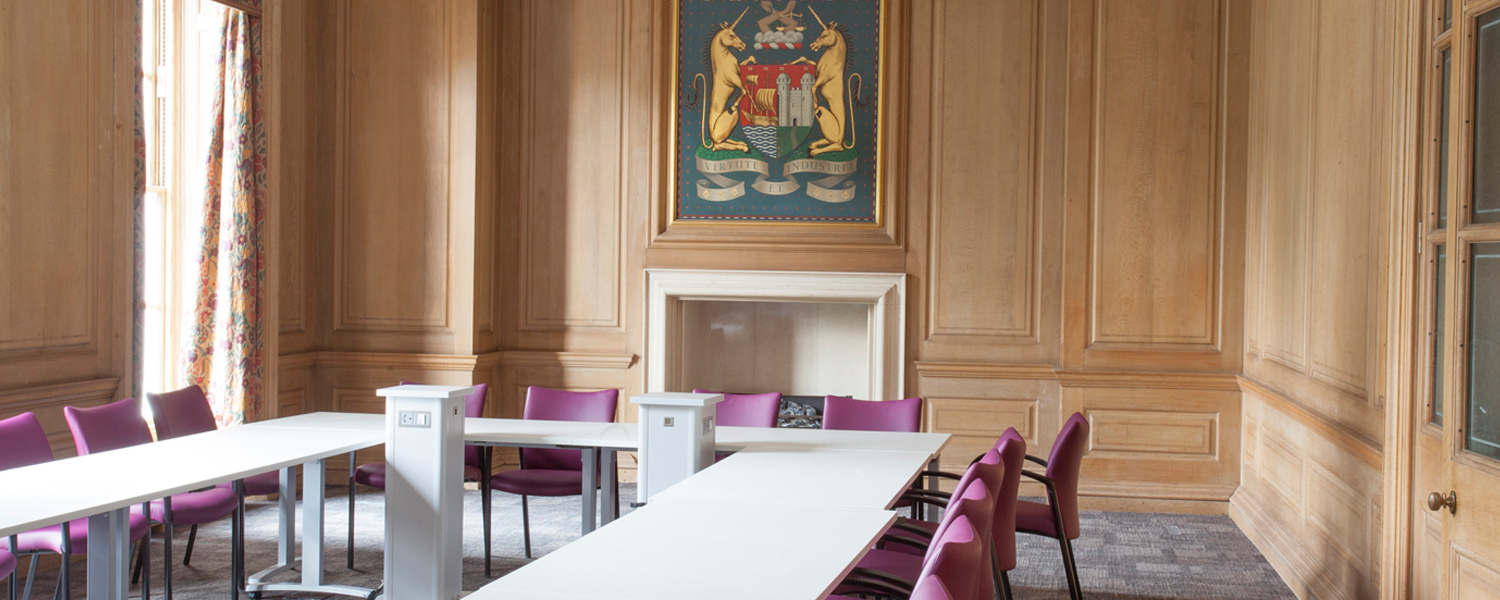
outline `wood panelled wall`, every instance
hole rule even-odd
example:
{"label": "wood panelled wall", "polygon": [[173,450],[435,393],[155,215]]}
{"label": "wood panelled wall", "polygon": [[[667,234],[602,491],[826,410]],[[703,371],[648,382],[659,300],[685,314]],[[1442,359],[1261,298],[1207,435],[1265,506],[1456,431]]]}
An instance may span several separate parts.
{"label": "wood panelled wall", "polygon": [[1385,346],[1388,197],[1384,174],[1396,170],[1387,143],[1391,118],[1387,104],[1394,80],[1391,49],[1393,2],[1268,0],[1256,3],[1253,15],[1247,257],[1242,472],[1240,489],[1233,499],[1232,514],[1302,598],[1365,598],[1377,595],[1382,545],[1382,475],[1387,369],[1382,359]]}
{"label": "wood panelled wall", "polygon": [[1234,376],[1240,365],[1243,202],[1238,163],[1244,153],[1244,70],[1248,6],[1245,2],[1016,1],[943,0],[912,5],[912,67],[908,177],[909,272],[916,290],[910,316],[916,393],[928,398],[930,428],[960,434],[954,465],[989,444],[1005,426],[1015,426],[1043,453],[1068,413],[1083,412],[1093,426],[1083,488],[1096,506],[1220,512],[1237,484],[1240,405]]}
{"label": "wood panelled wall", "polygon": [[73,455],[74,447],[62,414],[63,405],[96,405],[130,395],[132,249],[134,242],[134,94],[138,76],[134,64],[136,34],[132,0],[61,0],[9,3],[0,13],[0,130],[0,419],[29,411],[39,416],[59,457]]}
{"label": "wood panelled wall", "polygon": [[644,387],[643,267],[907,272],[910,277],[908,393],[929,398],[928,427],[961,434],[954,462],[1014,424],[1041,452],[1068,413],[1084,411],[1095,427],[1085,489],[1103,505],[1223,512],[1239,478],[1245,166],[1249,3],[1237,0],[943,0],[890,3],[884,187],[891,209],[882,229],[822,236],[774,226],[760,233],[667,224],[670,43],[670,4],[662,0],[450,1],[440,4],[329,0],[307,9],[306,53],[334,57],[305,64],[307,127],[302,151],[321,174],[302,182],[308,227],[283,234],[301,236],[299,270],[286,269],[283,299],[303,308],[283,313],[282,405],[375,410],[373,390],[402,378],[459,383],[492,381],[492,414],[518,416],[526,384],[639,392]]}

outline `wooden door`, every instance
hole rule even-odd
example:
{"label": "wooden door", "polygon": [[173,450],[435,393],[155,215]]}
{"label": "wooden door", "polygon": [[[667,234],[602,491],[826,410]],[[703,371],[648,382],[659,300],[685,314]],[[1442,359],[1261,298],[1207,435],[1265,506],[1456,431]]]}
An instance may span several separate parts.
{"label": "wooden door", "polygon": [[[1450,9],[1437,0],[1448,30],[1433,39],[1448,35],[1446,47],[1434,44],[1436,71],[1448,73],[1449,94],[1444,103],[1439,82],[1437,138],[1447,137],[1446,152],[1440,150],[1436,193],[1441,228],[1424,234],[1434,254],[1431,292],[1435,319],[1442,319],[1441,333],[1434,333],[1431,353],[1436,374],[1428,420],[1417,446],[1418,485],[1433,483],[1432,465],[1439,465],[1440,485],[1418,500],[1429,510],[1424,517],[1440,521],[1441,538],[1435,552],[1417,545],[1418,568],[1436,569],[1440,586],[1435,597],[1453,599],[1500,598],[1500,0],[1456,0]],[[1431,543],[1432,520],[1414,531],[1418,540]],[[1430,581],[1419,581],[1419,597],[1431,597]],[[1430,439],[1431,425],[1442,431],[1435,449]]]}
{"label": "wooden door", "polygon": [[[1429,493],[1442,487],[1446,454],[1443,450],[1445,417],[1446,365],[1449,354],[1445,323],[1448,311],[1449,209],[1452,176],[1450,167],[1453,54],[1452,0],[1427,0],[1423,22],[1425,45],[1422,101],[1422,130],[1428,133],[1420,137],[1420,206],[1418,219],[1419,241],[1416,251],[1420,258],[1417,331],[1422,342],[1414,378],[1417,422],[1413,449],[1413,506],[1424,507]],[[1443,521],[1438,513],[1423,509],[1412,511],[1412,558],[1411,599],[1416,600],[1436,600],[1442,597],[1443,561]]]}

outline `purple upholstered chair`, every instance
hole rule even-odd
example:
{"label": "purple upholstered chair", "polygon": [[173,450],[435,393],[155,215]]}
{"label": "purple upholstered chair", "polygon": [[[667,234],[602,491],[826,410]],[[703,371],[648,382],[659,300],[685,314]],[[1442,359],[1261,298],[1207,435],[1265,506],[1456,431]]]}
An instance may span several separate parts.
{"label": "purple upholstered chair", "polygon": [[[992,491],[999,488],[1003,474],[997,453],[994,463],[978,462],[969,468],[959,486],[934,535],[933,540],[944,540],[960,519],[973,528],[981,544],[979,561],[972,565],[972,571],[961,581],[949,582],[949,592],[956,600],[977,600],[990,598],[992,588],[990,570],[981,567],[991,561],[989,533],[993,515],[994,497]],[[845,581],[845,591],[853,591],[865,586],[871,580],[883,582],[910,590],[935,557],[937,544],[931,544],[922,556],[880,548],[870,550],[852,572],[856,579]],[[900,543],[900,538],[886,537],[885,541]]]}
{"label": "purple upholstered chair", "polygon": [[[59,573],[59,586],[64,598],[70,597],[71,555],[87,552],[88,529],[86,517],[61,524],[28,531],[9,538],[8,542],[10,569],[14,568],[16,555],[25,554],[34,556],[28,573],[26,597],[29,597],[36,570],[35,554],[50,552],[61,555],[63,567]],[[27,412],[0,421],[0,471],[53,461],[53,454],[44,429],[33,413]],[[144,540],[149,529],[149,524],[143,512],[131,512],[129,519],[130,542],[141,542],[140,560],[145,560],[149,542]],[[149,595],[149,577],[142,586],[143,595]],[[16,580],[12,579],[12,596],[14,596]],[[7,570],[0,563],[0,573]]]}
{"label": "purple upholstered chair", "polygon": [[[384,489],[386,478],[386,464],[382,462],[368,463],[355,466],[356,454],[352,451],[349,455],[350,463],[350,473],[348,503],[348,527],[347,568],[352,570],[354,565],[355,484]],[[490,470],[490,448],[470,445],[465,445],[464,480],[480,483],[483,513],[488,515],[490,508],[489,479],[483,475]],[[465,397],[465,416],[469,418],[483,417],[487,399],[487,384],[474,384],[475,391]],[[484,545],[486,557],[491,553],[490,521],[487,517],[484,521]],[[491,577],[490,562],[486,560],[485,577]],[[425,385],[403,380],[399,385]]]}
{"label": "purple upholstered chair", "polygon": [[826,396],[822,423],[824,429],[839,430],[890,431],[897,432],[916,432],[920,430],[922,400],[920,397],[889,401],[867,401],[838,396]]}
{"label": "purple upholstered chair", "polygon": [[[715,405],[717,425],[727,426],[776,428],[782,394],[778,392],[758,394],[738,394],[724,393],[725,400]],[[720,392],[694,388],[693,393],[702,393],[715,394]]]}
{"label": "purple upholstered chair", "polygon": [[[141,414],[139,402],[131,397],[95,408],[64,407],[64,413],[80,456],[98,452],[103,452],[153,442],[149,428]],[[172,544],[175,526],[205,524],[227,517],[234,518],[233,531],[241,531],[239,498],[234,490],[216,487],[205,490],[182,493],[149,503],[150,518],[165,525],[164,546],[164,569],[165,593],[168,600],[172,599]],[[242,549],[236,545],[232,549],[235,561]]]}
{"label": "purple upholstered chair", "polygon": [[[1024,464],[1026,445],[1024,439],[1014,428],[1008,428],[997,441],[993,449],[975,459],[974,463],[1000,464],[1004,470],[995,498],[991,532],[993,560],[992,573],[999,597],[1009,600],[1012,596],[1007,573],[1016,567],[1016,514],[1018,490]],[[938,524],[912,519],[898,518],[898,525],[887,535],[906,538],[902,544],[887,544],[887,549],[917,554],[930,540]],[[922,502],[938,506],[946,506],[947,494],[937,491],[917,490],[907,494]],[[950,478],[956,477],[947,473],[934,473],[940,476]]]}
{"label": "purple upholstered chair", "polygon": [[1075,413],[1066,422],[1054,443],[1047,460],[1028,455],[1024,458],[1045,467],[1044,475],[1027,471],[1022,474],[1044,484],[1048,497],[1047,504],[1025,501],[1017,502],[1016,527],[1018,532],[1045,536],[1059,540],[1071,596],[1075,600],[1082,600],[1082,590],[1070,541],[1080,536],[1078,505],[1078,484],[1082,458],[1086,454],[1090,427],[1082,413]]}
{"label": "purple upholstered chair", "polygon": [[[582,452],[578,450],[523,448],[520,452],[520,469],[493,474],[490,481],[490,488],[520,495],[523,514],[523,532],[525,556],[531,558],[528,495],[554,497],[582,494],[583,468]],[[614,421],[617,406],[618,390],[612,389],[590,392],[574,392],[529,386],[523,414],[523,419],[609,423]],[[490,517],[489,511],[485,511],[486,522]],[[597,469],[598,465],[588,465],[589,469]]]}
{"label": "purple upholstered chair", "polygon": [[[982,569],[982,540],[967,517],[960,517],[953,520],[942,539],[933,544],[933,554],[907,596],[904,587],[893,585],[884,580],[855,576],[856,580],[874,590],[913,600],[967,600],[969,596],[963,593],[973,594],[975,573]],[[831,596],[828,600],[855,600],[846,596]]]}
{"label": "purple upholstered chair", "polygon": [[[217,430],[218,424],[209,401],[200,387],[195,384],[178,390],[161,393],[146,392],[146,401],[151,410],[157,440],[164,440]],[[244,477],[242,490],[245,495],[261,496],[279,493],[279,472],[273,471]],[[199,525],[193,524],[190,529],[187,545],[185,549],[182,564],[189,567]],[[222,483],[215,487],[233,490],[232,483]]]}

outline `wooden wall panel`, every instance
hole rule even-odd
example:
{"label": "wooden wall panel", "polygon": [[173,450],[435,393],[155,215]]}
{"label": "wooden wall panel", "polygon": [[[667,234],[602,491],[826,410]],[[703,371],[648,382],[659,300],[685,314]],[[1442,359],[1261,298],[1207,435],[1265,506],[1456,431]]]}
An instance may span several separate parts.
{"label": "wooden wall panel", "polygon": [[1218,102],[1222,3],[1193,0],[1166,1],[1142,0],[1099,3],[1095,36],[1094,143],[1088,345],[1093,348],[1217,351],[1220,313],[1221,192],[1219,186],[1218,139],[1221,113]]}
{"label": "wooden wall panel", "polygon": [[1308,287],[1309,217],[1308,211],[1312,161],[1310,140],[1305,134],[1312,129],[1315,68],[1310,64],[1315,56],[1316,4],[1291,0],[1273,0],[1259,4],[1255,19],[1256,76],[1263,82],[1276,81],[1276,86],[1256,86],[1250,125],[1260,139],[1259,151],[1253,158],[1260,168],[1252,174],[1252,189],[1260,189],[1256,198],[1262,210],[1256,217],[1260,227],[1260,270],[1252,284],[1258,298],[1258,338],[1266,356],[1300,369],[1306,363]]}
{"label": "wooden wall panel", "polygon": [[1383,505],[1381,472],[1386,424],[1379,387],[1385,375],[1380,357],[1386,241],[1382,174],[1390,170],[1380,146],[1387,138],[1385,103],[1389,62],[1379,48],[1389,32],[1388,2],[1327,1],[1314,3],[1274,0],[1258,3],[1253,16],[1250,123],[1256,136],[1249,162],[1252,213],[1248,249],[1253,267],[1245,282],[1252,307],[1242,380],[1246,421],[1255,423],[1257,446],[1246,446],[1241,488],[1232,501],[1232,514],[1297,592],[1305,597],[1373,598],[1378,587]]}
{"label": "wooden wall panel", "polygon": [[129,8],[123,3],[64,1],[16,5],[0,15],[0,77],[17,84],[0,89],[0,390],[125,374],[128,365],[130,256],[132,217],[132,141],[115,133],[131,131],[131,113],[114,109],[117,102],[129,103],[135,81],[129,61],[114,59],[123,41],[119,15]]}
{"label": "wooden wall panel", "polygon": [[1244,201],[1242,178],[1245,129],[1248,3],[1234,1],[1096,2],[1077,0],[1071,4],[1069,52],[1068,209],[1065,237],[1064,367],[1068,369],[1216,372],[1237,372],[1241,363]]}
{"label": "wooden wall panel", "polygon": [[1129,378],[1106,374],[1081,378],[1062,373],[1062,390],[1065,413],[1082,412],[1090,423],[1089,451],[1084,462],[1082,489],[1094,496],[1214,502],[1219,513],[1237,485],[1239,468],[1240,406],[1234,376],[1199,376],[1157,375]]}
{"label": "wooden wall panel", "polygon": [[1306,414],[1282,410],[1290,400],[1263,388],[1251,386],[1243,395],[1245,421],[1255,423],[1260,444],[1255,462],[1245,461],[1240,487],[1231,501],[1231,515],[1301,597],[1330,598],[1373,598],[1377,589],[1382,482],[1380,457],[1367,444],[1350,437],[1330,436],[1318,421],[1309,421]]}
{"label": "wooden wall panel", "polygon": [[1377,194],[1379,179],[1376,163],[1380,131],[1375,113],[1377,94],[1377,27],[1380,15],[1369,9],[1369,1],[1341,0],[1323,3],[1319,9],[1329,16],[1318,20],[1316,119],[1313,135],[1313,162],[1311,251],[1311,318],[1310,363],[1312,377],[1358,397],[1369,397],[1373,322],[1372,290],[1378,280],[1379,254],[1372,242],[1380,237],[1372,225],[1378,223]]}
{"label": "wooden wall panel", "polygon": [[37,415],[58,458],[76,453],[62,413],[63,406],[96,406],[131,394],[133,379],[130,362],[134,182],[133,97],[140,76],[133,63],[136,36],[131,1],[62,0],[51,2],[6,4],[0,11],[0,114],[0,419],[31,411]]}
{"label": "wooden wall panel", "polygon": [[[1041,8],[1033,1],[947,0],[934,3],[933,96],[940,99],[943,109],[930,111],[932,133],[930,230],[929,338],[987,338],[1003,342],[1039,342],[1039,246],[1041,215],[1036,164],[1041,49],[1039,45]],[[989,44],[975,45],[977,39],[990,39]]]}
{"label": "wooden wall panel", "polygon": [[520,240],[521,330],[592,329],[620,330],[621,326],[623,235],[621,228],[624,192],[621,181],[624,158],[623,97],[630,57],[621,49],[625,42],[625,3],[603,0],[580,0],[561,2],[527,3],[524,15],[528,43],[520,86],[524,112],[521,136],[528,151],[521,155]]}
{"label": "wooden wall panel", "polygon": [[403,2],[396,0],[359,1],[343,4],[340,93],[339,190],[336,195],[334,332],[396,332],[410,335],[375,338],[370,350],[403,351],[442,351],[442,344],[420,339],[424,332],[445,333],[448,326],[448,189],[450,105],[446,13],[444,4]]}

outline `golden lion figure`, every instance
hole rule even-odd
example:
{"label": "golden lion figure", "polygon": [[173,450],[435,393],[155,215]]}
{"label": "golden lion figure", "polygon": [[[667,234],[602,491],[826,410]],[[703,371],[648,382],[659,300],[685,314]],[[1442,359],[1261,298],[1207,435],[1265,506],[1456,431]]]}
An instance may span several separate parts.
{"label": "golden lion figure", "polygon": [[[728,139],[739,119],[737,103],[730,102],[734,92],[744,95],[749,93],[740,77],[739,64],[755,64],[755,58],[751,56],[739,63],[731,51],[743,51],[746,46],[733,30],[747,11],[748,7],[733,24],[721,23],[705,48],[705,57],[711,69],[712,85],[710,94],[704,98],[704,119],[700,133],[704,147],[714,151],[733,150],[749,153],[750,147],[742,141]],[[695,88],[700,84],[703,77],[701,73],[695,76]]]}

